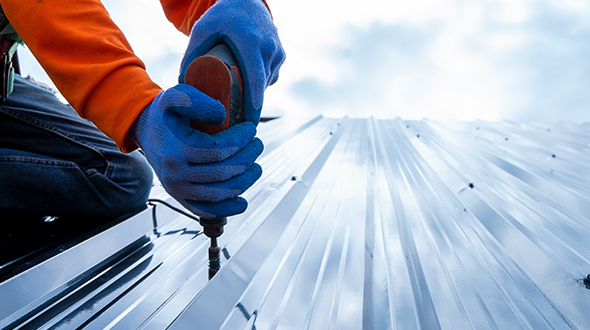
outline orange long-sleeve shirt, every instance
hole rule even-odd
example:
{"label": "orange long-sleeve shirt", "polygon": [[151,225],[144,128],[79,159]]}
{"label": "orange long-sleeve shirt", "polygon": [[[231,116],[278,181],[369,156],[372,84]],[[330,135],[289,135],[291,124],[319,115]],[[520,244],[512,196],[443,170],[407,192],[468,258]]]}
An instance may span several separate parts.
{"label": "orange long-sleeve shirt", "polygon": [[[127,132],[141,112],[155,97],[162,89],[150,79],[145,69],[145,65],[133,52],[124,35],[112,21],[100,0],[0,0],[3,10],[12,25],[68,102],[82,117],[90,119],[98,128],[115,141],[122,151],[127,152],[134,150],[136,146],[130,139],[126,139]],[[188,35],[194,23],[216,0],[160,0],[167,18],[182,32]]]}

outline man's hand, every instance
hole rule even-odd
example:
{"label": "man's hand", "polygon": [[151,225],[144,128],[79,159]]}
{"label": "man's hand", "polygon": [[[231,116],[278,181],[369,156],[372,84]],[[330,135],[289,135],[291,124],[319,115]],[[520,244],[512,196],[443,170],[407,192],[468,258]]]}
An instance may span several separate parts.
{"label": "man's hand", "polygon": [[242,76],[244,88],[244,98],[243,105],[245,121],[249,121],[257,125],[260,118],[264,92],[267,87],[275,82],[278,78],[279,69],[285,59],[285,54],[279,39],[276,27],[272,21],[270,13],[267,8],[261,0],[218,0],[195,24],[192,30],[188,47],[182,62],[179,82],[183,83],[185,71],[192,60],[206,53],[217,44],[222,42],[228,45],[236,57]]}
{"label": "man's hand", "polygon": [[249,121],[233,126],[226,130],[211,136],[189,126],[191,120],[216,126],[225,120],[225,110],[222,104],[189,85],[180,84],[160,93],[143,111],[130,130],[129,136],[143,149],[150,164],[154,169],[166,191],[190,211],[202,217],[224,217],[244,212],[247,206],[246,200],[238,196],[251,186],[262,174],[262,168],[254,162],[263,151],[263,143],[256,137],[256,126]]}

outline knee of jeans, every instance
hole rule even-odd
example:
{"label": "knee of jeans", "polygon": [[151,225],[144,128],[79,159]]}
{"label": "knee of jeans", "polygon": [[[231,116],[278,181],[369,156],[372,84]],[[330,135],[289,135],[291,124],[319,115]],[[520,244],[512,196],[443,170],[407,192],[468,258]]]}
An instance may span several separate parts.
{"label": "knee of jeans", "polygon": [[[108,208],[110,209],[108,213],[113,214],[120,215],[134,211],[145,205],[149,197],[150,192],[153,185],[153,171],[144,156],[138,152],[134,152],[125,156],[125,161],[119,164],[119,169],[116,176],[109,178],[118,187],[109,194]],[[117,193],[113,193],[116,189]]]}
{"label": "knee of jeans", "polygon": [[140,152],[136,151],[129,155],[127,155],[131,157],[132,166],[131,167],[135,178],[134,183],[131,188],[131,194],[135,197],[136,203],[140,204],[144,204],[146,203],[153,185],[153,171],[151,167],[144,156]]}

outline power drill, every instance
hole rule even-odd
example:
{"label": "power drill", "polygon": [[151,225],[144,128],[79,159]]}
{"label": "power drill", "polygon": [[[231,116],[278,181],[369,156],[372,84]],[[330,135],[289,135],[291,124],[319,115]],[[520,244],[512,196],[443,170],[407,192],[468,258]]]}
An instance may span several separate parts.
{"label": "power drill", "polygon": [[[211,49],[208,53],[193,60],[187,68],[184,79],[184,83],[192,86],[214,99],[220,101],[226,109],[226,120],[220,125],[209,125],[197,122],[191,120],[191,126],[202,132],[213,135],[243,121],[242,97],[243,91],[243,86],[239,68],[231,50],[226,44],[220,43]],[[212,240],[208,251],[209,261],[209,280],[215,275],[220,267],[219,247],[216,239],[224,233],[224,226],[227,222],[227,217],[211,218],[205,218],[201,217],[199,221],[203,228],[204,234]]]}

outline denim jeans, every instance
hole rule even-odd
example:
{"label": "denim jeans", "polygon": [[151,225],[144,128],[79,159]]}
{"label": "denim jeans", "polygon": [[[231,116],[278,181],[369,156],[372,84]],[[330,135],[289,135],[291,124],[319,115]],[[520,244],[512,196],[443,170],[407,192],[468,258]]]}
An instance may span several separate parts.
{"label": "denim jeans", "polygon": [[92,219],[111,219],[139,208],[146,203],[152,184],[153,173],[144,156],[137,151],[130,154],[121,153],[114,142],[97,129],[90,121],[83,119],[69,106],[64,104],[49,90],[25,78],[15,76],[14,90],[0,106],[0,213],[22,212],[27,214],[82,217]]}

